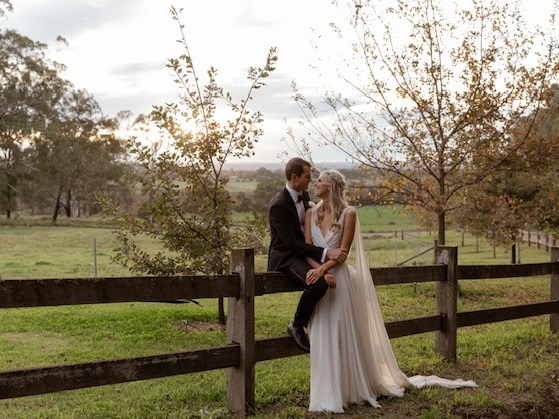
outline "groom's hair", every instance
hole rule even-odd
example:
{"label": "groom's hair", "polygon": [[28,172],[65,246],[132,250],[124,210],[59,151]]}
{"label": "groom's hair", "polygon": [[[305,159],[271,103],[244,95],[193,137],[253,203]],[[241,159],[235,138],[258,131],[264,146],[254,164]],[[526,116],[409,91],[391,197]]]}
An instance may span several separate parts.
{"label": "groom's hair", "polygon": [[285,167],[285,175],[288,182],[293,174],[301,176],[304,170],[304,167],[312,167],[311,163],[299,157],[295,157],[290,159],[287,163]]}

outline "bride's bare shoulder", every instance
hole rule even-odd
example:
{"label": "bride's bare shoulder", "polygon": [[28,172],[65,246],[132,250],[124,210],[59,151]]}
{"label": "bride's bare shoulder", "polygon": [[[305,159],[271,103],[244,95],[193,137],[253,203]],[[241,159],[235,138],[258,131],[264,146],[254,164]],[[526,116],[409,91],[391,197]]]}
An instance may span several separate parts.
{"label": "bride's bare shoulder", "polygon": [[356,208],[352,206],[349,206],[345,208],[346,215],[351,214],[356,215],[357,213]]}

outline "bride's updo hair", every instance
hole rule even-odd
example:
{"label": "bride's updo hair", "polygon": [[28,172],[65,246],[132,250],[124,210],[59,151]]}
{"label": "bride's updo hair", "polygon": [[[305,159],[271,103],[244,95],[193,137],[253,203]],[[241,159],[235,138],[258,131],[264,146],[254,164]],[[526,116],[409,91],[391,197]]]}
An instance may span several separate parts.
{"label": "bride's updo hair", "polygon": [[[343,211],[348,205],[345,196],[346,181],[344,176],[337,170],[325,170],[320,173],[320,177],[324,183],[330,187],[329,200],[329,204],[331,212],[332,230],[337,230],[341,228],[341,226],[338,222],[340,216]],[[323,212],[323,205],[319,205],[318,211],[317,224],[321,223],[324,215]]]}

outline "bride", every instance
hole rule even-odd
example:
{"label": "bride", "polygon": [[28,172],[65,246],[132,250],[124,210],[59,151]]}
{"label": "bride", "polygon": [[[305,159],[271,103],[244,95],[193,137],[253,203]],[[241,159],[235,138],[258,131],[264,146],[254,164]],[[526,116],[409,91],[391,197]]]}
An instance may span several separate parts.
{"label": "bride", "polygon": [[309,259],[312,268],[306,276],[309,284],[324,276],[330,288],[315,308],[309,327],[311,374],[310,411],[324,411],[342,414],[345,406],[354,403],[368,402],[372,407],[380,407],[377,396],[403,396],[405,389],[411,387],[421,387],[434,384],[452,388],[477,386],[473,381],[449,380],[433,376],[421,376],[407,377],[398,367],[384,324],[363,246],[359,222],[355,208],[348,206],[345,200],[345,179],[340,172],[333,170],[322,171],[314,186],[315,195],[322,200],[307,211],[304,225],[306,242],[325,247],[354,248],[356,258],[355,269],[346,262],[340,263],[330,260],[322,264]]}

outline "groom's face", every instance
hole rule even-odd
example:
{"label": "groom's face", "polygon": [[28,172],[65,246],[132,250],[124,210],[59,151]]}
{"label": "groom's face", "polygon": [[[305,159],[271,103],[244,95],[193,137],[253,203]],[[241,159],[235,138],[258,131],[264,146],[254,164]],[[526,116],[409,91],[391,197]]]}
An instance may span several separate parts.
{"label": "groom's face", "polygon": [[305,166],[304,165],[302,175],[298,176],[294,174],[293,177],[293,189],[303,191],[307,190],[308,186],[311,181],[312,173],[311,167],[307,166]]}

